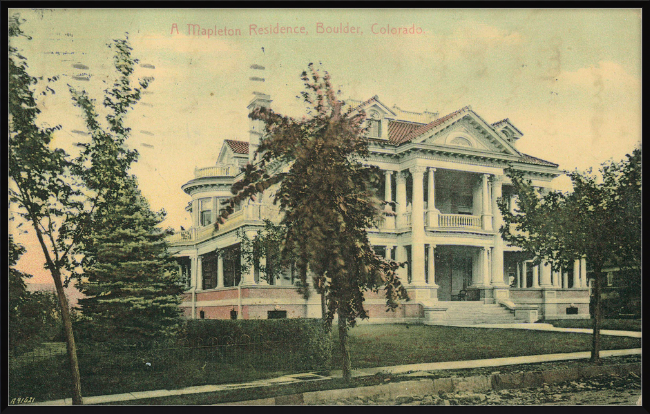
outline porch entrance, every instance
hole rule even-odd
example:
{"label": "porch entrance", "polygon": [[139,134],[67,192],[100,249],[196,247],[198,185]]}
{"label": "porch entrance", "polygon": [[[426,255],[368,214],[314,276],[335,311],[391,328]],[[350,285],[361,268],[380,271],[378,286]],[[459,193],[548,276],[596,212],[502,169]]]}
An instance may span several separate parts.
{"label": "porch entrance", "polygon": [[478,300],[478,298],[474,298],[473,291],[466,289],[471,285],[472,277],[472,255],[470,250],[466,248],[455,246],[437,246],[436,251],[435,265],[436,281],[439,287],[438,290],[438,300],[442,301],[471,300]]}

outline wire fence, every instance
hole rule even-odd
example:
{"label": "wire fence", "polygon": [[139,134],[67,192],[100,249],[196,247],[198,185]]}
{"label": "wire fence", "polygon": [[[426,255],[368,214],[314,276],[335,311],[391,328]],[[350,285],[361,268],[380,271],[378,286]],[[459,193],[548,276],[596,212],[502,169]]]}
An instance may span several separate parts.
{"label": "wire fence", "polygon": [[[261,337],[242,336],[236,338],[228,337],[192,341],[188,340],[142,343],[112,349],[80,345],[78,356],[82,387],[92,395],[108,394],[150,389],[171,389],[197,385],[233,383],[244,382],[284,375],[327,370],[327,358],[316,359],[295,340],[268,341]],[[65,391],[70,370],[65,345],[47,346],[19,356],[10,357],[10,380],[16,389],[29,389],[38,394],[38,400],[55,399]],[[53,384],[52,378],[59,378],[65,385]]]}

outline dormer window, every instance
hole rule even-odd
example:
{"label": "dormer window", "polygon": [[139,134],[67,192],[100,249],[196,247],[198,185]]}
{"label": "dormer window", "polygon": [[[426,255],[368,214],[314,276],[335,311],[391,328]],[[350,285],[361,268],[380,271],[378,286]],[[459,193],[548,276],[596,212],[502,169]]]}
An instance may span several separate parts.
{"label": "dormer window", "polygon": [[376,111],[374,110],[369,113],[370,116],[368,120],[368,136],[372,138],[381,138],[382,134],[381,115]]}

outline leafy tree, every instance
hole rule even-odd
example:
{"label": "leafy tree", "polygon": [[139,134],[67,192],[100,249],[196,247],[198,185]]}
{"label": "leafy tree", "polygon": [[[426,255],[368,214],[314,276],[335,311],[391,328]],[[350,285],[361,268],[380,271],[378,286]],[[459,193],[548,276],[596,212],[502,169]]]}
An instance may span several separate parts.
{"label": "leafy tree", "polygon": [[599,363],[601,314],[601,288],[606,275],[602,268],[607,264],[615,264],[623,269],[640,268],[641,252],[641,149],[635,149],[632,154],[628,154],[623,162],[608,162],[601,166],[602,182],[589,171],[584,173],[576,171],[568,174],[573,184],[573,192],[566,194],[559,191],[553,191],[543,194],[532,186],[530,180],[525,179],[522,173],[512,170],[506,171],[512,181],[518,200],[515,215],[510,212],[505,200],[500,200],[499,205],[505,224],[499,229],[505,241],[534,255],[536,264],[543,262],[549,263],[554,271],[571,266],[574,260],[585,257],[593,270],[594,329],[591,361]]}
{"label": "leafy tree", "polygon": [[80,92],[70,86],[75,104],[81,108],[92,142],[82,145],[82,150],[76,164],[87,168],[79,168],[78,172],[89,190],[102,195],[98,203],[98,208],[92,215],[87,237],[76,251],[83,256],[81,263],[83,274],[79,276],[79,288],[88,297],[78,301],[85,318],[79,324],[91,342],[119,343],[123,341],[149,342],[154,339],[171,335],[180,324],[180,297],[182,286],[174,259],[168,253],[165,239],[167,233],[158,227],[164,218],[164,211],[154,213],[139,190],[136,177],[129,174],[130,165],[137,160],[138,152],[125,146],[131,130],[124,125],[125,114],[140,100],[142,90],[148,86],[148,81],[140,81],[139,88],[131,85],[131,76],[138,61],[132,58],[128,38],[114,41],[108,46],[115,50],[114,63],[119,76],[110,88],[105,90],[103,105],[107,109],[106,125],[102,125],[93,101],[85,91]]}
{"label": "leafy tree", "polygon": [[388,310],[394,310],[398,305],[398,299],[407,299],[407,293],[396,274],[399,264],[375,255],[365,230],[373,226],[382,212],[376,189],[381,176],[378,168],[361,165],[361,161],[369,155],[368,143],[362,127],[364,113],[342,112],[343,102],[336,97],[327,72],[322,76],[310,63],[309,72],[303,72],[301,77],[306,89],[300,94],[309,108],[308,116],[298,120],[278,114],[266,108],[258,108],[249,115],[252,119],[265,121],[267,132],[255,153],[258,163],[246,165],[244,178],[232,186],[233,196],[215,224],[217,229],[234,210],[235,204],[247,198],[255,199],[255,195],[279,183],[274,199],[284,213],[281,223],[286,227],[282,250],[284,265],[295,259],[303,294],[308,295],[307,283],[308,269],[313,275],[313,284],[317,292],[325,298],[327,310],[324,323],[330,328],[335,314],[338,319],[344,378],[350,380],[350,362],[347,341],[347,329],[355,325],[357,318],[369,318],[363,304],[365,291],[385,289]]}
{"label": "leafy tree", "polygon": [[32,350],[40,343],[51,339],[61,327],[57,299],[51,292],[29,292],[23,280],[33,277],[14,268],[19,258],[25,251],[24,247],[14,242],[12,235],[9,235],[9,347],[11,353],[22,353]]}
{"label": "leafy tree", "polygon": [[[9,172],[10,182],[9,195],[11,204],[17,207],[16,213],[30,223],[33,228],[46,261],[45,266],[51,273],[59,302],[64,327],[72,380],[72,404],[82,404],[81,388],[75,340],[70,315],[69,305],[63,289],[64,272],[74,269],[74,261],[70,251],[80,240],[87,224],[88,204],[92,210],[93,201],[86,202],[70,172],[72,166],[64,150],[51,148],[52,133],[61,127],[42,128],[37,125],[36,118],[40,112],[34,95],[38,80],[27,73],[27,60],[10,41],[22,36],[31,39],[19,28],[22,21],[17,14],[9,19],[9,114]],[[48,85],[45,90],[54,92]]]}
{"label": "leafy tree", "polygon": [[266,218],[264,228],[258,232],[252,240],[243,232],[238,231],[237,235],[241,242],[242,272],[245,273],[252,267],[258,270],[261,279],[265,280],[270,284],[274,284],[276,280],[282,276],[283,270],[282,263],[291,262],[290,257],[283,260],[282,253],[282,247],[284,239],[286,236],[286,228],[281,225],[277,225]]}

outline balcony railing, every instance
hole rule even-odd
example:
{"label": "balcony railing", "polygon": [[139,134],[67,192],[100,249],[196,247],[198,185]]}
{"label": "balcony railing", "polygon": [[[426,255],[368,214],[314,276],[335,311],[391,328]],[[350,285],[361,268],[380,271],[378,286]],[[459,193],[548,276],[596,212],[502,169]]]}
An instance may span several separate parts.
{"label": "balcony railing", "polygon": [[[269,219],[276,222],[279,217],[279,210],[278,206],[256,203],[252,203],[245,206],[240,210],[236,211],[229,215],[228,219],[219,228],[219,233],[231,230],[239,226],[245,221],[261,221],[265,219]],[[167,239],[169,243],[177,243],[196,242],[205,240],[216,234],[212,223],[206,226],[182,231],[171,236]]]}
{"label": "balcony railing", "polygon": [[481,228],[481,217],[479,216],[466,215],[454,214],[439,214],[438,219],[438,227],[455,228],[465,228],[470,227],[477,228]]}
{"label": "balcony railing", "polygon": [[218,177],[223,176],[232,177],[236,176],[239,172],[239,168],[234,165],[218,165],[209,167],[201,168],[195,168],[194,174],[195,178],[210,177]]}

